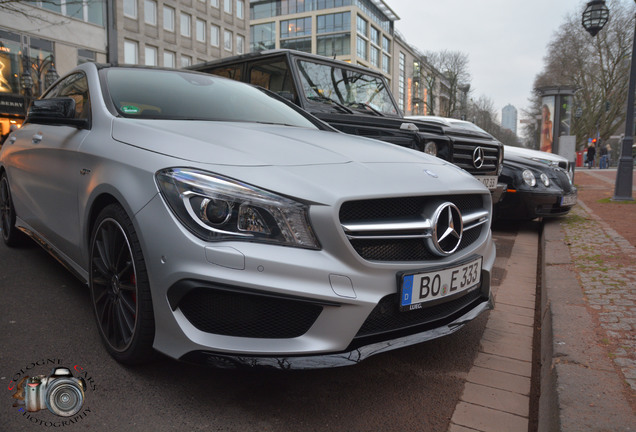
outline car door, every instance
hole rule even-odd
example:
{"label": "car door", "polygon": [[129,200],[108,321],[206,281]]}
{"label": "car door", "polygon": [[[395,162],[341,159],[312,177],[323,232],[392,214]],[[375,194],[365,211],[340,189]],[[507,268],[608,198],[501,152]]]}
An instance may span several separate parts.
{"label": "car door", "polygon": [[[80,239],[77,195],[80,172],[78,156],[78,150],[90,130],[64,125],[39,124],[27,122],[22,127],[11,145],[9,169],[9,176],[16,213],[20,220],[17,224],[26,223],[26,227],[34,232],[68,257],[77,262]],[[75,117],[88,119],[90,125],[90,100],[86,76],[82,73],[76,73],[65,78],[47,93],[44,98],[61,97],[72,97],[76,103],[76,112]]]}

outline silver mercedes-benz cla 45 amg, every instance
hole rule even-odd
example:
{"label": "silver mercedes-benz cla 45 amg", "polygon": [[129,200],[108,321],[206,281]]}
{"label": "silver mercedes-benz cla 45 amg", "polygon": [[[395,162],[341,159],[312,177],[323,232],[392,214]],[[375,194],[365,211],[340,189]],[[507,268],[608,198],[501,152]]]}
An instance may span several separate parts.
{"label": "silver mercedes-benz cla 45 amg", "polygon": [[[441,159],[379,141],[340,133],[278,96],[263,89],[214,76],[185,71],[87,64],[75,68],[31,104],[25,124],[6,139],[0,154],[0,199],[2,236],[6,245],[15,246],[28,236],[36,240],[88,286],[99,332],[108,352],[121,363],[138,363],[148,360],[155,350],[179,360],[222,366],[269,366],[279,368],[316,368],[354,364],[371,355],[452,333],[492,306],[490,283],[495,251],[490,232],[492,202],[489,191],[474,177]],[[346,93],[346,82],[337,84]]]}

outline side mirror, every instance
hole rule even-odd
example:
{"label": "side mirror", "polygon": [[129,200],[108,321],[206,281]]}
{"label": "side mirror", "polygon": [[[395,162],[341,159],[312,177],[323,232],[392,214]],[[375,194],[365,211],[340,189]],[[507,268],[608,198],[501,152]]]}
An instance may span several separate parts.
{"label": "side mirror", "polygon": [[60,97],[58,98],[42,99],[34,100],[30,106],[28,112],[25,122],[41,124],[64,125],[73,126],[82,129],[88,128],[88,119],[75,119],[75,100],[69,97]]}

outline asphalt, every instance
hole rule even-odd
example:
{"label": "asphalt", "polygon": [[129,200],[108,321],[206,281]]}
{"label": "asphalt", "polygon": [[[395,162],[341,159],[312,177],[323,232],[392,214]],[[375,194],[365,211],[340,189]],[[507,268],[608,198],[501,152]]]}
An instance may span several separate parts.
{"label": "asphalt", "polygon": [[[636,248],[620,235],[620,229],[593,212],[579,195],[579,201],[567,217],[548,219],[523,227],[510,240],[514,242],[511,254],[503,261],[504,275],[495,292],[495,309],[490,312],[478,355],[467,377],[463,393],[451,419],[448,432],[572,431],[609,432],[636,431]],[[606,187],[608,197],[613,195],[614,182],[611,169],[600,173],[596,170],[579,170],[576,175],[596,176],[598,187]],[[636,224],[636,205],[629,206],[623,220]],[[618,265],[606,258],[618,255],[628,258]]]}

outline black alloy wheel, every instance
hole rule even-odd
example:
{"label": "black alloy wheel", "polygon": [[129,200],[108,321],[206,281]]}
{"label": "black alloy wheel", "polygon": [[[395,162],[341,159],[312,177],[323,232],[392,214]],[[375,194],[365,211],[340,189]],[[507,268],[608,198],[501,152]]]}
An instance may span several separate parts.
{"label": "black alloy wheel", "polygon": [[102,340],[110,354],[120,362],[130,364],[143,363],[152,357],[152,345],[154,338],[154,318],[149,284],[145,263],[137,235],[130,219],[122,207],[117,204],[111,204],[101,211],[96,221],[91,238],[89,282],[94,310]]}
{"label": "black alloy wheel", "polygon": [[16,221],[16,215],[11,196],[9,184],[6,173],[2,173],[0,180],[0,213],[2,237],[6,245],[11,247],[19,245],[22,237],[22,234],[15,225]]}

